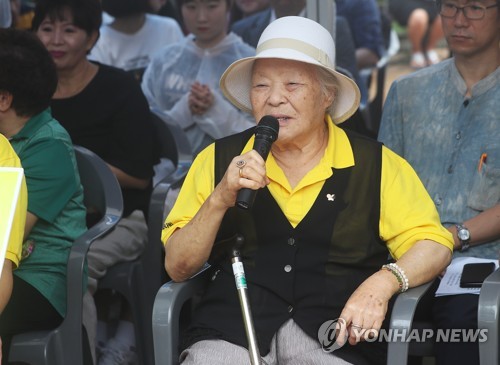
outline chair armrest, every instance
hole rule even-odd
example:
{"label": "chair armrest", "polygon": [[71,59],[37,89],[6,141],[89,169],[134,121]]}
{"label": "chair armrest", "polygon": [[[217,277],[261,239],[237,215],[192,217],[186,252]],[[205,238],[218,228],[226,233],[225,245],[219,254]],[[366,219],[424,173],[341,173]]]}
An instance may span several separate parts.
{"label": "chair armrest", "polygon": [[179,323],[180,313],[183,306],[187,301],[204,288],[208,279],[210,265],[206,264],[200,272],[186,281],[182,282],[175,282],[171,281],[163,285],[158,292],[155,299],[152,316],[155,360],[155,364],[171,365],[178,364],[179,330]]}
{"label": "chair armrest", "polygon": [[[74,242],[69,255],[67,266],[67,281],[72,284],[67,286],[67,309],[65,319],[59,328],[64,331],[64,328],[72,329],[80,327],[82,322],[83,296],[86,286],[84,288],[84,270],[85,262],[90,245],[98,238],[102,236],[112,229],[120,219],[122,215],[106,214],[101,218],[99,222],[90,228],[78,238]],[[80,336],[80,331],[76,334]],[[78,342],[78,338],[73,340]]]}
{"label": "chair armrest", "polygon": [[499,319],[500,297],[500,269],[497,269],[484,281],[480,292],[478,310],[478,329],[487,329],[487,340],[484,342],[479,342],[480,364],[499,364],[499,335]]}
{"label": "chair armrest", "polygon": [[[83,273],[84,269],[85,261],[89,248],[93,241],[102,236],[112,229],[117,224],[121,217],[113,214],[105,214],[100,221],[90,228],[78,238],[74,242],[69,255],[67,267],[67,281],[73,284],[67,286],[67,313],[64,324],[72,328],[76,326],[80,326],[81,321],[72,321],[76,317],[81,319],[82,311],[82,299],[84,291]],[[69,315],[70,312],[75,314]]]}
{"label": "chair armrest", "polygon": [[[396,333],[404,333],[405,336],[409,335],[417,306],[424,295],[432,285],[434,281],[432,281],[425,284],[412,288],[405,292],[398,295],[393,307],[390,322],[390,329]],[[397,365],[406,364],[408,355],[409,346],[409,342],[404,340],[400,341],[389,341],[388,348],[388,352],[387,365]]]}

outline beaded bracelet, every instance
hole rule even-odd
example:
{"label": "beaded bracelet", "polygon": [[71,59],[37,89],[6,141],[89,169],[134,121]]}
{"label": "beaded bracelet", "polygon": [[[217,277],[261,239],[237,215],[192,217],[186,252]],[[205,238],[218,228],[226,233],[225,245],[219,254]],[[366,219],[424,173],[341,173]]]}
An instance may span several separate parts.
{"label": "beaded bracelet", "polygon": [[387,270],[394,274],[399,284],[399,292],[402,293],[408,290],[409,286],[409,282],[404,270],[395,263],[392,263],[384,265],[381,268]]}

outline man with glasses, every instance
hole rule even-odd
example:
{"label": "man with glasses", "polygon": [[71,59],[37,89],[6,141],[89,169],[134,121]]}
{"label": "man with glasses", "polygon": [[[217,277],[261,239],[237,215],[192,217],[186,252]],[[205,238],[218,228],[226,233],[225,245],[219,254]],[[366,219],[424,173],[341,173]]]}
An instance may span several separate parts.
{"label": "man with glasses", "polygon": [[482,5],[476,3],[463,6],[458,6],[456,3],[447,1],[438,1],[437,3],[440,11],[440,15],[447,18],[455,18],[455,17],[459,11],[462,11],[465,17],[470,20],[480,20],[484,18],[487,9],[498,7],[498,4],[493,4],[488,6]]}
{"label": "man with glasses", "polygon": [[[404,77],[393,83],[384,106],[379,138],[385,145],[404,157],[413,166],[437,206],[442,222],[452,232],[455,242],[455,256],[471,256],[497,260],[500,247],[500,48],[500,0],[438,0],[437,5],[442,18],[443,30],[453,57],[442,62]],[[470,294],[435,297],[433,313],[437,328],[476,329],[478,295]],[[479,364],[478,344],[473,342],[444,343],[436,342],[436,354],[437,364]]]}

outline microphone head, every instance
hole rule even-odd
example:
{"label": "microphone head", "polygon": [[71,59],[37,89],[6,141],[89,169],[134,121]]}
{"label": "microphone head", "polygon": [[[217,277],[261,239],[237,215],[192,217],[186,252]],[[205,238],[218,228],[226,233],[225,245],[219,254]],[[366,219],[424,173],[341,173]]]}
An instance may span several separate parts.
{"label": "microphone head", "polygon": [[260,135],[264,135],[274,141],[277,139],[279,131],[279,124],[278,119],[270,115],[265,115],[267,116],[262,117],[257,126],[255,132],[256,136]]}

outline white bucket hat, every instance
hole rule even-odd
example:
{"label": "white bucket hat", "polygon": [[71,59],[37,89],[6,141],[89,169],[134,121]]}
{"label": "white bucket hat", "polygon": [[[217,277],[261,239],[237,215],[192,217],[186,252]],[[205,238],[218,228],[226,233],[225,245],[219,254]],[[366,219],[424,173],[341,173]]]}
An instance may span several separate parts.
{"label": "white bucket hat", "polygon": [[221,76],[220,85],[222,91],[228,100],[241,110],[251,113],[250,90],[253,64],[257,58],[274,58],[298,61],[318,66],[333,74],[337,80],[338,92],[334,103],[332,119],[335,124],[340,124],[349,118],[359,106],[360,98],[360,93],[355,81],[335,70],[335,44],[329,31],[315,21],[307,18],[295,16],[279,18],[268,25],[261,35],[256,50],[256,56],[241,59],[231,64]]}

